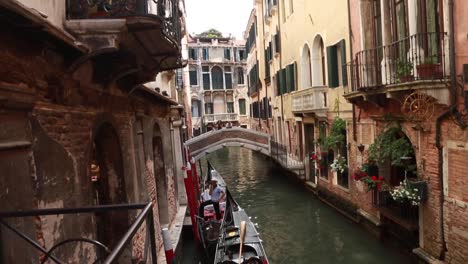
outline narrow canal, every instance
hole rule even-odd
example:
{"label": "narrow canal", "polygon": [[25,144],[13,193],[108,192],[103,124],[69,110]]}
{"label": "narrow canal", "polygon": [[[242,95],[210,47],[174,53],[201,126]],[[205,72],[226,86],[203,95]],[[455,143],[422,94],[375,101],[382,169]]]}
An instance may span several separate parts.
{"label": "narrow canal", "polygon": [[[309,191],[292,179],[282,174],[281,169],[274,163],[260,154],[241,148],[225,148],[209,155],[207,158],[225,179],[233,196],[258,225],[258,230],[265,246],[271,264],[293,264],[326,263],[409,263],[408,256],[401,254],[395,249],[386,247],[377,239],[360,226],[346,218],[320,201]],[[193,263],[187,255],[194,252],[189,249],[184,254],[184,263]]]}

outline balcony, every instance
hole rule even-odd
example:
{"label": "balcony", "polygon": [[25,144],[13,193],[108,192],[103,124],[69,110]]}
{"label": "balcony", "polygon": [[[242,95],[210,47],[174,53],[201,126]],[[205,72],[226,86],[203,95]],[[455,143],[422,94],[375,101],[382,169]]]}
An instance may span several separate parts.
{"label": "balcony", "polygon": [[349,101],[361,97],[366,98],[371,95],[384,94],[388,97],[392,97],[396,93],[409,90],[420,90],[435,98],[439,99],[440,103],[448,104],[449,92],[446,83],[450,77],[448,49],[448,38],[447,33],[419,33],[388,45],[361,51],[357,53],[354,60],[347,65],[350,79],[350,90],[344,95]]}
{"label": "balcony", "polygon": [[315,87],[309,88],[292,93],[292,109],[294,113],[310,113],[314,112],[317,114],[323,113],[324,115],[328,109],[326,100],[327,92],[328,88],[324,86],[322,87]]}
{"label": "balcony", "polygon": [[64,26],[75,35],[80,42],[88,46],[91,52],[79,62],[82,63],[91,60],[99,71],[102,79],[110,81],[116,81],[123,79],[132,80],[134,85],[151,81],[158,72],[182,67],[180,44],[182,27],[178,0],[67,0],[67,19]]}
{"label": "balcony", "polygon": [[214,123],[219,121],[224,122],[235,122],[239,120],[238,114],[236,113],[222,113],[220,114],[206,114],[203,116],[204,124]]}

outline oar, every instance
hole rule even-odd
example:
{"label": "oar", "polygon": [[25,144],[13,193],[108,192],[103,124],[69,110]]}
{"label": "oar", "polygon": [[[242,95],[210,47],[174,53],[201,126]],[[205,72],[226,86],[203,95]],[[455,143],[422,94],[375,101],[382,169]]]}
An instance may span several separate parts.
{"label": "oar", "polygon": [[240,238],[240,242],[239,257],[238,262],[239,264],[241,263],[242,253],[243,243],[245,238],[246,230],[246,221],[242,221],[241,223]]}

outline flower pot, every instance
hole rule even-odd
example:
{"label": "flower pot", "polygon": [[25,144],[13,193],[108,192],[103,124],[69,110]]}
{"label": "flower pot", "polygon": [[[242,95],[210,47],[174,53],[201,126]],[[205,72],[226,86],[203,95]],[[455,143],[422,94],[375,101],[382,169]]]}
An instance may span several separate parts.
{"label": "flower pot", "polygon": [[408,185],[413,189],[418,189],[418,192],[421,198],[421,202],[426,200],[428,191],[427,190],[427,182],[422,180],[408,180]]}
{"label": "flower pot", "polygon": [[422,79],[442,79],[443,77],[443,73],[441,64],[421,64],[416,66],[419,78]]}

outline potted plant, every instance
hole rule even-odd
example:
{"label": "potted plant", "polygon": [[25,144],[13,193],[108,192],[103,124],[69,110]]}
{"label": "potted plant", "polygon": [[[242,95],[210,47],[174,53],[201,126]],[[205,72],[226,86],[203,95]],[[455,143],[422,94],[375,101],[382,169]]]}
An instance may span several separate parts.
{"label": "potted plant", "polygon": [[393,200],[394,200],[401,203],[408,203],[414,206],[418,206],[420,204],[424,197],[422,195],[422,190],[419,189],[411,185],[408,180],[404,179],[406,180],[401,181],[399,186],[397,186],[390,191]]}
{"label": "potted plant", "polygon": [[347,163],[346,159],[342,156],[338,154],[336,158],[335,158],[333,162],[330,166],[331,170],[335,172],[344,173],[347,169]]}
{"label": "potted plant", "polygon": [[440,63],[438,63],[438,60],[436,56],[430,56],[425,59],[424,63],[420,64],[416,66],[419,78],[422,79],[441,79],[443,76],[442,68]]}
{"label": "potted plant", "polygon": [[379,134],[374,141],[369,147],[368,152],[368,156],[369,160],[376,162],[378,164],[390,161],[392,166],[398,166],[413,170],[415,168],[409,168],[403,163],[402,157],[413,156],[414,152],[412,147],[410,143],[403,137],[399,137],[400,129],[399,127],[391,127]]}
{"label": "potted plant", "polygon": [[413,65],[412,62],[404,60],[397,60],[396,65],[396,71],[397,81],[400,82],[409,82],[414,80],[413,74],[412,73],[413,69]]}

